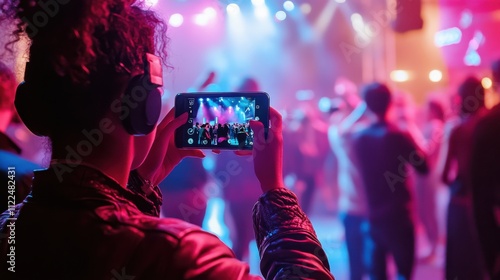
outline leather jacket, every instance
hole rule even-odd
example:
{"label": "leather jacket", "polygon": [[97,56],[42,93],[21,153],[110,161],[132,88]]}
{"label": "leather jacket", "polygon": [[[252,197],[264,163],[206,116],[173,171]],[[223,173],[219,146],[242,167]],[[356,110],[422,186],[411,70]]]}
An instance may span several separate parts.
{"label": "leather jacket", "polygon": [[[258,276],[250,275],[248,265],[236,259],[232,251],[215,236],[198,227],[176,219],[160,218],[147,214],[139,208],[149,207],[153,204],[145,197],[121,186],[95,169],[78,165],[60,181],[52,168],[35,172],[32,191],[25,201],[1,215],[0,222],[2,233],[0,241],[0,279],[116,279],[262,279]],[[262,195],[254,208],[253,218],[261,260],[261,271],[266,279],[332,279],[327,258],[315,234],[310,222],[298,205],[295,195],[286,189],[278,189]]]}

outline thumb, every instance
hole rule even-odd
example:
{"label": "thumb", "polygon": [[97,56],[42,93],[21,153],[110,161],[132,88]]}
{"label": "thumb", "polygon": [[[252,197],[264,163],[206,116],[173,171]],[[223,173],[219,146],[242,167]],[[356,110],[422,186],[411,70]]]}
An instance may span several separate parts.
{"label": "thumb", "polygon": [[264,145],[266,142],[264,130],[264,125],[262,122],[258,121],[250,120],[250,126],[254,133],[254,147],[256,147]]}
{"label": "thumb", "polygon": [[253,130],[255,134],[260,133],[264,130],[264,126],[262,122],[253,120],[250,120],[249,124],[250,124],[251,129]]}
{"label": "thumb", "polygon": [[172,107],[164,118],[160,123],[158,126],[159,131],[160,130],[163,130],[165,126],[171,122],[175,117],[175,107]]}

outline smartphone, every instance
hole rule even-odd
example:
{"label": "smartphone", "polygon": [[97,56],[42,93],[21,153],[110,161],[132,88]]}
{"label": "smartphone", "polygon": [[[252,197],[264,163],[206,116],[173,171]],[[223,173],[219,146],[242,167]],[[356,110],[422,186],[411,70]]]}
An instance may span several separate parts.
{"label": "smartphone", "polygon": [[180,93],[175,96],[175,113],[176,117],[188,111],[188,117],[187,122],[176,130],[175,135],[175,143],[178,148],[233,150],[251,150],[253,147],[253,140],[255,136],[249,125],[250,120],[261,121],[264,125],[266,135],[269,124],[269,118],[270,98],[268,94],[264,92],[196,92],[194,93]]}

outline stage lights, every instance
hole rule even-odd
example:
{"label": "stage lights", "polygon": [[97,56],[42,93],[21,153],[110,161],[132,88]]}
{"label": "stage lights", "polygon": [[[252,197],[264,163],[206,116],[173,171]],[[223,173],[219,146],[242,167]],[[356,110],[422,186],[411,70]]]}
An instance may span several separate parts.
{"label": "stage lights", "polygon": [[233,3],[232,3],[227,5],[226,10],[229,16],[230,15],[236,15],[240,13],[241,11],[240,12],[240,8],[237,4]]}
{"label": "stage lights", "polygon": [[277,20],[281,21],[285,20],[287,16],[285,12],[283,11],[279,11],[277,12],[276,12],[275,16]]}
{"label": "stage lights", "polygon": [[293,2],[291,1],[286,1],[283,3],[283,7],[286,11],[290,11],[294,10],[295,6]]}
{"label": "stage lights", "polygon": [[251,0],[252,4],[257,7],[260,6],[264,6],[265,4],[265,0]]}
{"label": "stage lights", "polygon": [[203,14],[209,19],[215,19],[217,15],[217,14],[216,10],[212,7],[208,7],[204,9]]}
{"label": "stage lights", "polygon": [[408,71],[404,70],[395,70],[390,73],[390,78],[395,82],[405,82],[409,80],[409,75]]}
{"label": "stage lights", "polygon": [[364,21],[362,17],[359,13],[353,13],[350,18],[351,19],[351,23],[353,27],[354,30],[361,33],[364,31]]}
{"label": "stage lights", "polygon": [[206,26],[209,22],[214,20],[216,18],[217,14],[216,10],[212,7],[206,7],[203,11],[202,13],[196,14],[194,17],[194,23],[200,26]]}
{"label": "stage lights", "polygon": [[443,76],[441,71],[439,70],[433,70],[429,72],[429,80],[433,82],[437,82],[441,81]]}
{"label": "stage lights", "polygon": [[259,6],[255,7],[254,12],[255,17],[260,19],[264,19],[269,16],[269,9],[265,5],[263,6]]}
{"label": "stage lights", "polygon": [[183,23],[184,19],[182,15],[178,13],[174,13],[176,14],[172,14],[169,19],[169,25],[173,27],[180,27]]}
{"label": "stage lights", "polygon": [[482,78],[481,82],[482,86],[486,89],[488,89],[492,88],[493,83],[491,79],[492,78],[487,77],[483,77],[485,78]]}
{"label": "stage lights", "polygon": [[321,112],[329,112],[330,109],[332,104],[330,103],[332,103],[330,99],[331,98],[325,97],[321,97],[318,102],[318,107]]}

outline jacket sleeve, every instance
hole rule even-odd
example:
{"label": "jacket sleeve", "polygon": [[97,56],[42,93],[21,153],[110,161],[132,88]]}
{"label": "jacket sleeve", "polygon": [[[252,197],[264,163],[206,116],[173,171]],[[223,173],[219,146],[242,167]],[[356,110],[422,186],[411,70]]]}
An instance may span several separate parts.
{"label": "jacket sleeve", "polygon": [[311,223],[298,204],[296,196],[290,191],[284,188],[270,191],[262,195],[253,210],[253,217],[256,240],[258,245],[261,258],[261,271],[266,279],[313,279],[318,280],[327,279],[329,280],[334,279],[329,270],[329,264],[325,253],[320,243],[317,238]]}
{"label": "jacket sleeve", "polygon": [[231,249],[226,246],[220,239],[212,234],[199,230],[187,234],[183,236],[178,246],[178,253],[176,259],[179,263],[175,267],[181,267],[183,272],[180,278],[190,280],[226,279],[243,280],[262,280],[261,277],[249,274],[249,265],[238,260],[235,256]]}

